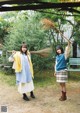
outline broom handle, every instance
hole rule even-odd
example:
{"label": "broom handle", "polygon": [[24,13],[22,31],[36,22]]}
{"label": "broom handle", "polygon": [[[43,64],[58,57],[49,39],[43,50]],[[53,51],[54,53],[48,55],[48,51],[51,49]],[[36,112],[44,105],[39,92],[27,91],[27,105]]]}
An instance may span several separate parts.
{"label": "broom handle", "polygon": [[65,40],[72,42],[66,37],[59,31],[59,32],[63,38],[67,39]]}
{"label": "broom handle", "polygon": [[60,32],[60,30],[58,30],[55,26],[55,30],[60,33],[61,36],[69,42],[72,43],[71,41]]}

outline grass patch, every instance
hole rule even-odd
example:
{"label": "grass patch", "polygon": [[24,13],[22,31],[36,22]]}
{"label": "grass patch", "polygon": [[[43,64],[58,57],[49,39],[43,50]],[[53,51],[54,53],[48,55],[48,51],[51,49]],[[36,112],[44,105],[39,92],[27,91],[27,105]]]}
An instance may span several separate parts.
{"label": "grass patch", "polygon": [[0,72],[0,82],[5,83],[11,86],[15,86],[15,75],[13,74],[5,74],[4,72]]}
{"label": "grass patch", "polygon": [[[50,85],[55,85],[56,83],[56,79],[53,75],[53,70],[46,70],[42,71],[34,72],[34,81],[33,79],[35,86],[36,87],[46,87]],[[5,74],[4,72],[0,72],[0,82],[3,82],[11,86],[15,86],[16,84],[16,78],[15,74],[6,74],[8,73]],[[69,82],[73,82],[71,81],[76,82],[80,81],[80,73],[78,72],[70,72],[69,78]]]}
{"label": "grass patch", "polygon": [[[33,80],[36,88],[37,87],[44,87],[49,85],[53,85],[55,82],[55,77],[53,76],[53,72],[50,70],[47,70],[43,71],[38,71],[38,72],[34,74],[34,79]],[[16,78],[15,74],[6,74],[8,73],[5,74],[4,72],[0,72],[0,81],[6,83],[11,86],[15,86],[16,84]]]}
{"label": "grass patch", "polygon": [[80,72],[69,72],[69,80],[71,81],[75,81],[76,82],[80,81]]}
{"label": "grass patch", "polygon": [[53,71],[51,70],[45,70],[43,71],[39,71],[38,73],[34,74],[34,80],[35,86],[41,87],[50,86],[48,85],[53,85],[57,82],[56,81],[55,79],[56,79],[53,75]]}

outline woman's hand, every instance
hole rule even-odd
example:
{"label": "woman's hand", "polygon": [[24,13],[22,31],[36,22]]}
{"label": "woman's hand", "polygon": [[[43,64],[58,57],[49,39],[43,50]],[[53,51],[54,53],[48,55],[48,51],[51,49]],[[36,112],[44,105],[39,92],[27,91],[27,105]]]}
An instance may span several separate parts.
{"label": "woman's hand", "polygon": [[14,49],[12,52],[12,54],[13,56],[16,52]]}
{"label": "woman's hand", "polygon": [[56,76],[56,73],[54,71],[54,76]]}

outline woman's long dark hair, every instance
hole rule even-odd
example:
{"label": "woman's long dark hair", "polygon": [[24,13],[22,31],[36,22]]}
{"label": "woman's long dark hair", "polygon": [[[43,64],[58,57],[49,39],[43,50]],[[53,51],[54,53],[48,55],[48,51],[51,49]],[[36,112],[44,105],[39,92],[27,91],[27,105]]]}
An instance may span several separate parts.
{"label": "woman's long dark hair", "polygon": [[57,50],[60,49],[61,50],[61,54],[65,53],[64,52],[63,48],[59,45],[56,47],[56,54],[59,55],[59,53],[57,53]]}
{"label": "woman's long dark hair", "polygon": [[[23,53],[22,48],[26,48],[27,49],[27,45],[23,42],[20,48],[20,52]],[[27,50],[25,52],[26,56],[27,54]]]}

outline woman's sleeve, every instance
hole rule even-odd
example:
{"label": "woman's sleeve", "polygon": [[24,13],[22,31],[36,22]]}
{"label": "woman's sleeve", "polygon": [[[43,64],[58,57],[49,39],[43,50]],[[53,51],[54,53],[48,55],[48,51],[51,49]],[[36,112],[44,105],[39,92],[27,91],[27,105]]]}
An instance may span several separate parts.
{"label": "woman's sleeve", "polygon": [[55,61],[54,70],[56,73],[56,69],[57,61]]}
{"label": "woman's sleeve", "polygon": [[65,54],[64,52],[65,56],[65,60],[66,59],[70,56],[71,48],[71,43],[69,41],[68,44],[65,49]]}
{"label": "woman's sleeve", "polygon": [[10,63],[11,62],[14,62],[14,58],[12,54],[8,59]]}

